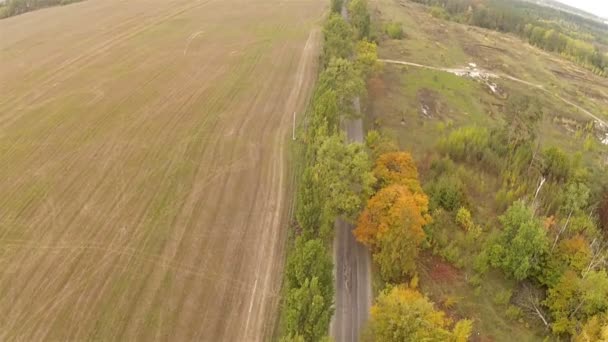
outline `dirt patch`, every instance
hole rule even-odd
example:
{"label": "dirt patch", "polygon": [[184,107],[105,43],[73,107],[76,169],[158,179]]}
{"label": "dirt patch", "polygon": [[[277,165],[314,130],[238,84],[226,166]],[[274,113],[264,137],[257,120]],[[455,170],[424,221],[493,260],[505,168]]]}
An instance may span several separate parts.
{"label": "dirt patch", "polygon": [[417,93],[417,99],[420,105],[418,109],[421,116],[427,119],[436,119],[441,118],[441,114],[445,106],[441,100],[440,102],[440,96],[437,92],[424,88],[420,88]]}
{"label": "dirt patch", "polygon": [[462,280],[462,276],[459,270],[449,263],[444,260],[440,258],[435,256],[430,256],[426,264],[428,268],[429,278],[433,281],[437,283],[450,283]]}
{"label": "dirt patch", "polygon": [[379,76],[375,76],[371,78],[370,78],[367,85],[368,85],[368,91],[370,96],[375,99],[378,99],[383,97],[386,96],[387,90],[385,81],[380,77]]}

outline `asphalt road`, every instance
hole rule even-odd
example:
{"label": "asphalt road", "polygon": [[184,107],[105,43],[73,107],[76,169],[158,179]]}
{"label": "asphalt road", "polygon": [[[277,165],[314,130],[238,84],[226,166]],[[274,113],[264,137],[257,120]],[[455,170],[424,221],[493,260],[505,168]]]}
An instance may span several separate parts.
{"label": "asphalt road", "polygon": [[[351,231],[356,227],[339,219],[335,225],[334,253],[336,297],[334,318],[332,318],[331,333],[336,342],[347,342],[358,341],[369,315],[372,297],[371,284],[371,261],[370,254],[367,248],[356,241]],[[363,131],[361,119],[347,121],[342,125],[350,142],[363,142]]]}

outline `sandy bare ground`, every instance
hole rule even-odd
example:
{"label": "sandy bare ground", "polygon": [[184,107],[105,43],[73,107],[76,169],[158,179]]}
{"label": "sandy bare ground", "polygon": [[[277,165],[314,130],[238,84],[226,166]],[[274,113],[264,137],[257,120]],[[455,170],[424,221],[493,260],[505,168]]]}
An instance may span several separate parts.
{"label": "sandy bare ground", "polygon": [[272,333],[279,297],[287,209],[290,199],[285,150],[291,127],[292,113],[302,109],[313,85],[320,37],[317,27],[326,1],[91,0],[73,5],[42,10],[0,21],[0,221],[0,340],[156,340],[263,341]]}

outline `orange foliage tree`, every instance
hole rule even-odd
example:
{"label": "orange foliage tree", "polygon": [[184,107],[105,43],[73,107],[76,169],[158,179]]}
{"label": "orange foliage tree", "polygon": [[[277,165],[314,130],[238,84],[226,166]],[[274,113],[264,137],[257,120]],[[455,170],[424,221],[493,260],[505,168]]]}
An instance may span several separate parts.
{"label": "orange foliage tree", "polygon": [[412,192],[407,186],[400,184],[393,184],[381,190],[369,200],[366,207],[360,216],[354,234],[357,240],[370,247],[374,255],[374,260],[378,263],[382,275],[385,280],[398,280],[415,269],[415,260],[418,254],[420,245],[424,239],[425,235],[422,227],[432,221],[428,213],[428,198],[423,192]]}
{"label": "orange foliage tree", "polygon": [[406,152],[389,152],[381,155],[377,158],[373,171],[375,176],[378,180],[378,185],[381,187],[385,187],[391,184],[400,184],[406,186],[411,192],[422,192],[418,177],[418,172],[411,154]]}

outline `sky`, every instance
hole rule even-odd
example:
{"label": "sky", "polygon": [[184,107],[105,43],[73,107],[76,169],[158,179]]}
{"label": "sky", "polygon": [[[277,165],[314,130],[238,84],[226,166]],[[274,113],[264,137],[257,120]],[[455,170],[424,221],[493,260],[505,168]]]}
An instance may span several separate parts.
{"label": "sky", "polygon": [[556,0],[563,3],[564,3],[573,7],[581,9],[588,12],[599,16],[604,18],[608,18],[608,0]]}

